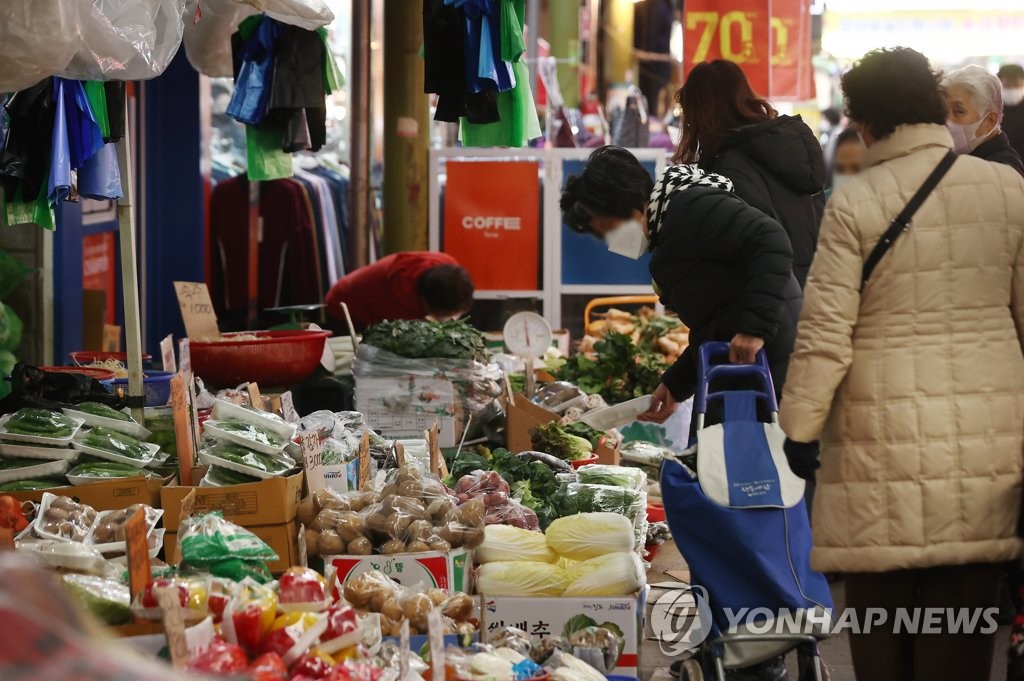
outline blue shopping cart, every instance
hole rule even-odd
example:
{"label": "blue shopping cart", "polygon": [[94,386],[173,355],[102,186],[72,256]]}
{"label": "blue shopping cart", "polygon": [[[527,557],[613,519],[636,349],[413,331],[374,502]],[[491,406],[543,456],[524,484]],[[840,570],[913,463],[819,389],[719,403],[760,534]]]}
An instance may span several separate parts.
{"label": "blue shopping cart", "polygon": [[[692,583],[705,589],[711,618],[709,638],[682,664],[681,681],[725,680],[726,671],[751,667],[796,649],[799,655],[801,681],[827,679],[828,674],[818,655],[817,641],[827,636],[831,626],[832,600],[826,577],[810,568],[811,532],[803,497],[804,483],[789,470],[782,448],[785,437],[778,424],[778,407],[771,374],[763,351],[752,365],[728,365],[728,343],[705,343],[699,351],[699,381],[694,403],[696,435],[683,459],[691,462],[695,448],[696,467],[687,466],[679,459],[666,460],[660,473],[663,502],[674,540],[690,568]],[[728,614],[742,613],[757,612],[731,627]]]}

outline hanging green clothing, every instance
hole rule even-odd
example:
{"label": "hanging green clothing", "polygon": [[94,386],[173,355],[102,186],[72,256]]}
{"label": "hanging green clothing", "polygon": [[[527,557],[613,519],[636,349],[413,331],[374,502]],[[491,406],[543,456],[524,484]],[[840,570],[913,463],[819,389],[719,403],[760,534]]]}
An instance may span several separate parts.
{"label": "hanging green clothing", "polygon": [[327,29],[322,27],[316,30],[324,46],[324,89],[326,94],[330,94],[341,89],[345,83],[345,79],[338,66],[337,61],[332,51],[328,41]]}
{"label": "hanging green clothing", "polygon": [[100,129],[103,138],[107,139],[111,138],[109,117],[105,86],[103,82],[97,81],[83,81],[84,90],[94,117]]}
{"label": "hanging green clothing", "polygon": [[520,60],[526,49],[523,29],[525,21],[525,0],[501,0],[500,17],[501,59],[512,62],[516,85],[511,91],[497,93],[497,105],[500,121],[486,124],[472,124],[464,117],[460,119],[460,141],[466,147],[523,147],[542,134],[533,95],[528,67]]}
{"label": "hanging green clothing", "polygon": [[281,129],[271,126],[258,126],[246,125],[247,157],[248,176],[253,181],[265,181],[293,177],[292,156],[288,153],[283,151],[281,147]]}

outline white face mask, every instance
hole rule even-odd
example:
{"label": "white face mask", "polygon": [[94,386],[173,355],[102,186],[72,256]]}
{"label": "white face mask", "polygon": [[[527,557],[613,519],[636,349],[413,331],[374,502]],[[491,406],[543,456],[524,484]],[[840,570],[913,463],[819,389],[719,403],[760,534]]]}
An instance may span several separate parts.
{"label": "white face mask", "polygon": [[1018,88],[1003,88],[1003,101],[1006,106],[1016,106],[1024,100],[1024,87]]}
{"label": "white face mask", "polygon": [[644,232],[643,226],[638,220],[628,220],[612,231],[605,235],[604,239],[609,251],[634,260],[640,259],[648,250],[649,244],[647,236]]}
{"label": "white face mask", "polygon": [[958,154],[968,154],[987,139],[987,136],[982,138],[976,137],[978,130],[990,112],[987,112],[980,117],[978,121],[972,124],[961,124],[950,121],[947,121],[946,125],[952,135],[954,143],[954,151]]}

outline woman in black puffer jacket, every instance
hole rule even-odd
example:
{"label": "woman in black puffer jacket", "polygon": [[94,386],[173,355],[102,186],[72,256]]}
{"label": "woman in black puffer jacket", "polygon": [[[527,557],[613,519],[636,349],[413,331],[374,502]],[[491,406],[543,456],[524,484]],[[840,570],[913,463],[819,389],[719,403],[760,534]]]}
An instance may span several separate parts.
{"label": "woman in black puffer jacket", "polygon": [[655,183],[633,155],[619,147],[603,147],[592,154],[583,174],[569,179],[560,202],[565,221],[573,230],[605,239],[611,251],[634,258],[652,250],[651,275],[666,307],[677,313],[690,330],[690,344],[677,363],[666,372],[646,420],[662,422],[674,412],[678,403],[694,394],[697,376],[696,349],[706,341],[729,341],[731,363],[752,363],[759,349],[765,348],[778,392],[782,390],[803,296],[792,270],[793,251],[785,231],[776,221],[734,196],[730,180],[692,166],[670,166]]}

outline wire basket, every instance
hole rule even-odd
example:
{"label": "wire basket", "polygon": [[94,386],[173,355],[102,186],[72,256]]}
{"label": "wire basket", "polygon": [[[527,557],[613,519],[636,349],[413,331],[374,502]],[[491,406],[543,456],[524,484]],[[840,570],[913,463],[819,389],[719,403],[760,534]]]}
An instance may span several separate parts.
{"label": "wire basket", "polygon": [[[261,331],[224,334],[224,340],[212,342],[190,342],[191,365],[194,373],[209,384],[222,387],[233,387],[246,382],[256,382],[269,387],[290,387],[308,378],[320,363],[327,338],[332,335],[330,331],[312,330],[291,330],[287,331]],[[230,340],[239,335],[248,337],[255,335],[256,339]]]}

